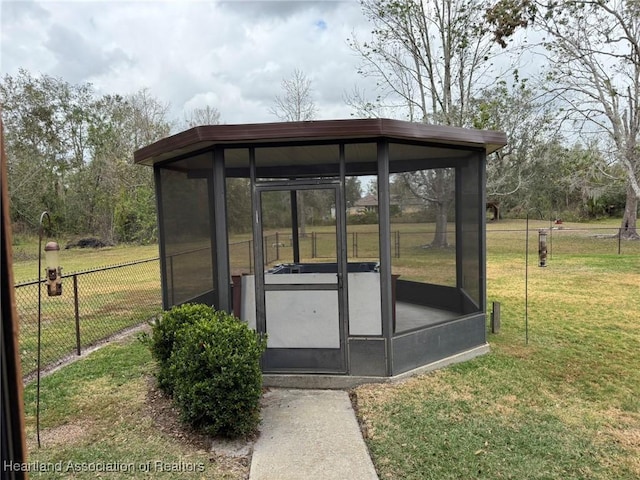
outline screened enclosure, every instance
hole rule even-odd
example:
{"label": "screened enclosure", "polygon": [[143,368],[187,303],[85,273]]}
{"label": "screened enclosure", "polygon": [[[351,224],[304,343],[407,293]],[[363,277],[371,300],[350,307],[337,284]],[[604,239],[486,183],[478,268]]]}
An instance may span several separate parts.
{"label": "screened enclosure", "polygon": [[195,127],[136,151],[135,162],[154,167],[157,198],[164,308],[188,302],[202,302],[233,313],[258,331],[268,335],[268,347],[261,363],[266,374],[318,374],[389,377],[466,352],[482,352],[485,345],[485,166],[487,155],[507,144],[504,133],[425,125],[385,119],[369,119]]}

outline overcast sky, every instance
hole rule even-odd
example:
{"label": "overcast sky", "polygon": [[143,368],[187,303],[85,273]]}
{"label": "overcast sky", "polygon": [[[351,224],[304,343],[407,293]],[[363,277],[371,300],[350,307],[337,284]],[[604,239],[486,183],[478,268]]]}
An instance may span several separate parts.
{"label": "overcast sky", "polygon": [[355,31],[361,39],[369,35],[370,29],[357,0],[246,1],[242,0],[210,1],[120,1],[96,0],[70,1],[0,0],[1,51],[0,64],[1,74],[15,75],[21,67],[36,75],[42,73],[59,77],[72,84],[91,82],[99,94],[108,93],[128,94],[147,87],[153,96],[171,105],[171,119],[182,120],[186,111],[207,105],[218,108],[223,123],[242,123],[276,121],[276,117],[269,112],[275,95],[281,94],[281,79],[290,77],[294,69],[301,69],[311,81],[319,119],[348,118],[352,110],[344,102],[344,96],[357,84],[373,97],[374,86],[357,75],[359,60],[346,43]]}

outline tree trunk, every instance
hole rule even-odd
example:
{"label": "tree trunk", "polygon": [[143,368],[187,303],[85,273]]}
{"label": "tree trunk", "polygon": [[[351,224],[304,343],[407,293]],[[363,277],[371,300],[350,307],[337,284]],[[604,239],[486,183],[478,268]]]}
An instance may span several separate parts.
{"label": "tree trunk", "polygon": [[627,188],[627,192],[624,216],[621,223],[620,232],[621,238],[627,239],[640,240],[640,236],[637,230],[638,198],[630,184]]}
{"label": "tree trunk", "polygon": [[443,248],[448,246],[447,235],[447,228],[448,206],[448,202],[435,202],[436,210],[436,221],[435,223],[436,229],[433,240],[431,244],[432,247],[436,247]]}

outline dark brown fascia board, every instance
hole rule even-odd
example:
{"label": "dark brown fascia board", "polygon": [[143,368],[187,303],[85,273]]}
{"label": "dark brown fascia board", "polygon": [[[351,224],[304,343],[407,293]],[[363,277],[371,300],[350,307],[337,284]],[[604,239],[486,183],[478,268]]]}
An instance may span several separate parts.
{"label": "dark brown fascia board", "polygon": [[504,132],[424,124],[388,119],[350,119],[346,120],[326,120],[318,121],[199,126],[165,138],[138,150],[134,154],[134,162],[149,166],[190,152],[207,148],[217,144],[287,142],[295,141],[308,142],[323,140],[333,140],[340,141],[384,137],[391,139],[422,141],[447,145],[457,145],[484,148],[488,154],[500,149],[508,143]]}

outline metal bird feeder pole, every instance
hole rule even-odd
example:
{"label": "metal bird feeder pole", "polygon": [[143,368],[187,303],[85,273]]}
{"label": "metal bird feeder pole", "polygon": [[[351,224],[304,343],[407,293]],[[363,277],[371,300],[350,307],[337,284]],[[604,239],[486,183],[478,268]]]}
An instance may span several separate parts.
{"label": "metal bird feeder pole", "polygon": [[[49,230],[51,229],[51,221],[49,213],[45,211],[41,214],[39,222],[38,268],[38,319],[37,342],[37,384],[36,407],[36,428],[38,448],[41,444],[40,437],[40,391],[41,369],[41,313],[42,297],[41,293],[42,289],[41,275],[42,271],[42,242],[44,230],[44,219],[47,219]],[[62,282],[61,272],[62,268],[59,265],[59,246],[56,242],[52,241],[44,246],[46,269],[45,281],[47,285],[47,290],[48,296],[58,296],[62,294]]]}

